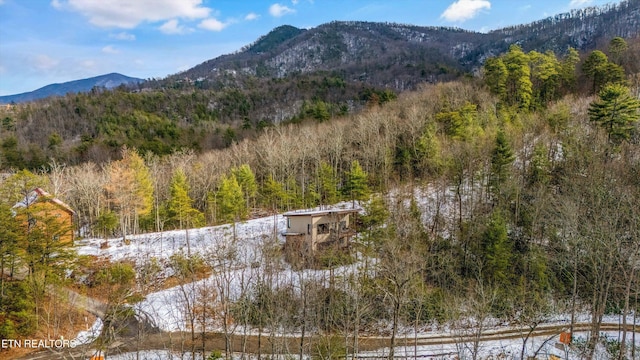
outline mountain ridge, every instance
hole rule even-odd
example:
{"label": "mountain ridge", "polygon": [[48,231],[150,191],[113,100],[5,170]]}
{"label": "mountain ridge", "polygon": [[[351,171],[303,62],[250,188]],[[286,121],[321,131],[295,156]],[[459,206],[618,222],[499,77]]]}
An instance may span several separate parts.
{"label": "mountain ridge", "polygon": [[131,77],[114,72],[93,77],[69,81],[67,82],[50,84],[29,92],[0,96],[0,104],[5,104],[26,102],[41,99],[52,96],[63,96],[69,93],[87,92],[96,87],[110,89],[123,85],[142,83],[144,79]]}
{"label": "mountain ridge", "polygon": [[[451,27],[422,26],[406,24],[356,21],[334,21],[308,29],[299,29],[289,25],[280,26],[237,52],[210,59],[183,72],[166,77],[169,83],[181,79],[205,79],[214,85],[229,74],[262,77],[282,78],[292,75],[326,71],[340,74],[347,80],[363,80],[371,85],[389,87],[401,91],[407,88],[415,88],[418,83],[442,81],[461,74],[474,72],[481,66],[485,59],[505,52],[511,44],[518,44],[526,51],[535,50],[541,52],[549,50],[562,54],[570,47],[583,51],[592,50],[616,36],[627,38],[636,37],[640,31],[640,0],[629,0],[616,4],[586,8],[556,15],[527,24],[512,26],[483,33]],[[388,74],[372,76],[373,70],[385,70]]]}

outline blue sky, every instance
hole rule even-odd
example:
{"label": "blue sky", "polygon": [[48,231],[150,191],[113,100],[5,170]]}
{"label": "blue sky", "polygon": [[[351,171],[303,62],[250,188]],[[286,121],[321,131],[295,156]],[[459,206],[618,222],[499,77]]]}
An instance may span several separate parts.
{"label": "blue sky", "polygon": [[235,51],[255,40],[277,26],[287,24],[302,28],[309,28],[335,20],[382,21],[428,26],[452,26],[483,32],[511,25],[526,23],[578,8],[620,2],[603,0],[428,0],[367,1],[355,0],[282,0],[260,1],[236,0],[0,0],[0,96],[34,90],[51,83],[63,82],[115,72],[142,78],[163,77],[192,67],[206,60]]}

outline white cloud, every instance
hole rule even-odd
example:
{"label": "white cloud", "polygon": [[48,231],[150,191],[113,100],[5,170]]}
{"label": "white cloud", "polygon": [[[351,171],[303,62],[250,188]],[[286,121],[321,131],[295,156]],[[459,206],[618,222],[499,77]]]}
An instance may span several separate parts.
{"label": "white cloud", "polygon": [[108,54],[117,54],[121,52],[115,48],[111,45],[109,45],[102,48],[102,52]]}
{"label": "white cloud", "polygon": [[[67,0],[68,8],[78,12],[89,18],[90,23],[100,27],[133,28],[143,22],[155,22],[178,18],[193,19],[199,19],[208,17],[212,9],[202,6],[202,0],[112,0],[108,1],[100,0]],[[61,0],[53,0],[52,4],[56,3],[62,5]]]}
{"label": "white cloud", "polygon": [[569,6],[572,7],[580,7],[588,5],[593,2],[591,1],[593,0],[571,0]]}
{"label": "white cloud", "polygon": [[200,28],[205,30],[214,31],[221,31],[230,24],[228,23],[224,23],[214,18],[210,18],[202,21],[198,26]]}
{"label": "white cloud", "polygon": [[93,60],[89,59],[87,60],[83,60],[79,62],[79,64],[83,69],[88,70],[95,70],[98,64]]}
{"label": "white cloud", "polygon": [[299,1],[300,0],[293,0],[291,1],[293,5],[297,5]]}
{"label": "white cloud", "polygon": [[274,3],[276,4],[272,4],[269,8],[269,12],[272,16],[277,17],[281,17],[288,14],[295,13],[295,10],[283,5],[282,5],[278,3]]}
{"label": "white cloud", "polygon": [[36,56],[36,57],[32,59],[32,63],[35,68],[41,70],[50,70],[54,68],[60,63],[58,59],[54,59],[46,55],[41,54]]}
{"label": "white cloud", "polygon": [[125,32],[119,32],[121,33],[114,34],[110,34],[109,37],[116,40],[131,41],[137,40],[134,34],[132,34]]}
{"label": "white cloud", "polygon": [[[57,9],[61,9],[62,7],[62,5],[59,0],[52,0],[51,2],[51,6]],[[3,0],[0,0],[0,5],[2,1]]]}
{"label": "white cloud", "polygon": [[182,25],[180,25],[177,19],[172,19],[163,24],[159,28],[160,31],[166,34],[172,35],[179,34],[185,34],[192,31],[193,30]]}
{"label": "white cloud", "polygon": [[245,16],[245,20],[250,21],[252,21],[258,19],[260,16],[258,14],[251,12],[253,13],[250,13]]}
{"label": "white cloud", "polygon": [[480,11],[491,8],[491,3],[487,0],[457,0],[448,7],[443,13],[441,17],[448,21],[455,22],[462,22],[473,18],[478,15]]}

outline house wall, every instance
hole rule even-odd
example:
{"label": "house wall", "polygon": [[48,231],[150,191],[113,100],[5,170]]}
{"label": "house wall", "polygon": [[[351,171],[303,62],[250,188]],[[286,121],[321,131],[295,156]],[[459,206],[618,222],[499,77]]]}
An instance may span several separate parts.
{"label": "house wall", "polygon": [[[345,226],[347,229],[350,225],[350,213],[345,213],[341,214],[330,214],[318,216],[307,215],[305,216],[293,216],[288,218],[288,232],[299,233],[310,235],[308,238],[311,243],[312,250],[317,250],[317,244],[332,240],[332,230],[334,231],[334,235],[338,231],[341,222],[345,222]],[[319,225],[326,224],[328,229],[325,233],[319,233]],[[309,230],[308,225],[312,225]]]}
{"label": "house wall", "polygon": [[[55,230],[59,239],[63,243],[72,243],[74,234],[73,231],[73,218],[71,213],[50,202],[39,202],[30,206],[28,211],[35,220],[35,226],[44,226],[45,222],[56,221],[57,223]],[[19,216],[25,228],[28,228],[28,220],[26,214],[20,214]]]}

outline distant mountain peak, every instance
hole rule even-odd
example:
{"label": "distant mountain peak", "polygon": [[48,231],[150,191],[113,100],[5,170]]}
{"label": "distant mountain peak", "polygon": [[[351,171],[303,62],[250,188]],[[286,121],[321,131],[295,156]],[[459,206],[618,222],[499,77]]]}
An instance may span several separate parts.
{"label": "distant mountain peak", "polygon": [[110,73],[104,75],[61,83],[56,83],[48,85],[33,91],[12,95],[0,96],[0,104],[18,103],[32,101],[52,96],[63,96],[69,93],[76,93],[87,92],[96,87],[112,89],[124,84],[136,84],[146,81],[143,79],[130,77],[117,73]]}
{"label": "distant mountain peak", "polygon": [[273,29],[267,34],[261,37],[252,44],[247,47],[246,51],[252,53],[257,54],[272,51],[285,42],[296,37],[307,30],[297,28],[290,25],[283,25]]}

